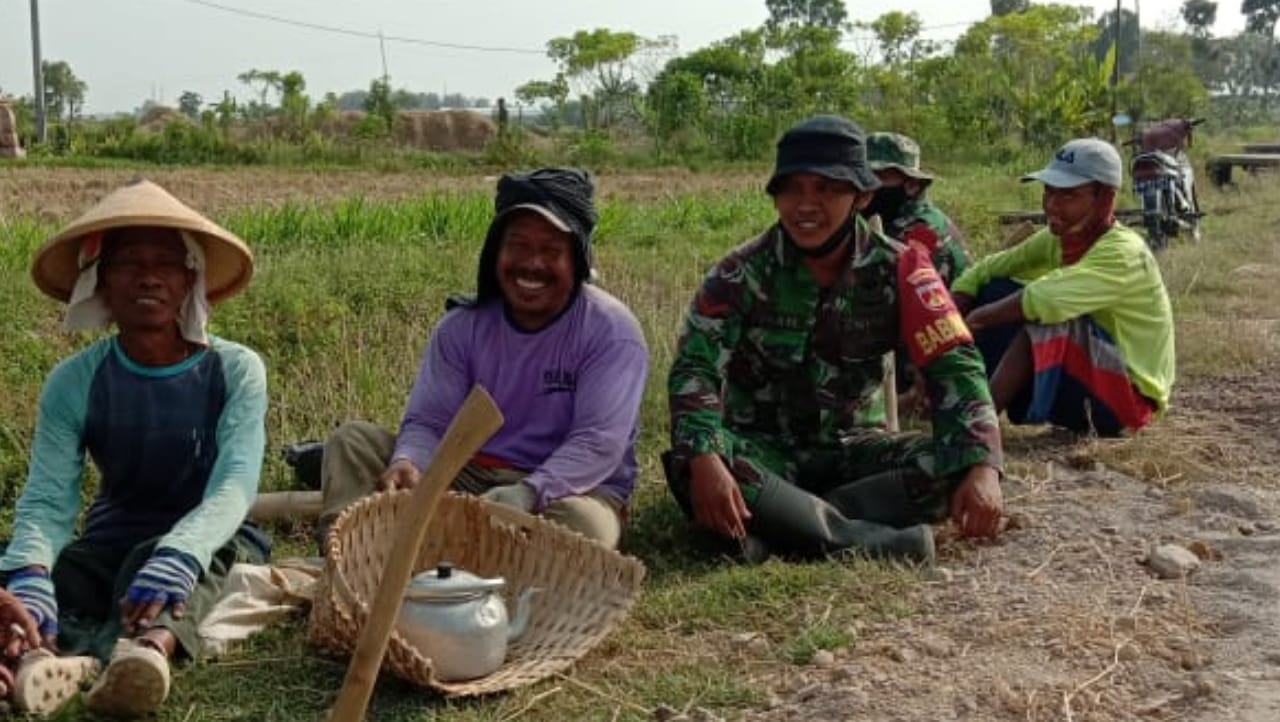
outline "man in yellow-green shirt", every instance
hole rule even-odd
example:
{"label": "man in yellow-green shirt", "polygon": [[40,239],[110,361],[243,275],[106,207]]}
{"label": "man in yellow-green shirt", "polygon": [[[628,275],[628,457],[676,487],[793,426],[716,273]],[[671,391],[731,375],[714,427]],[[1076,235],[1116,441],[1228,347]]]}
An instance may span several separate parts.
{"label": "man in yellow-green shirt", "polygon": [[1175,374],[1174,329],[1170,303],[1157,262],[1140,235],[1114,220],[1115,195],[1122,182],[1121,158],[1113,146],[1095,137],[1068,141],[1045,169],[1022,178],[1044,183],[1043,206],[1049,226],[1015,247],[981,259],[956,279],[951,290],[985,358],[996,410],[1005,410],[1012,423],[1048,423],[1078,431],[1110,436],[1143,427],[1167,408]]}

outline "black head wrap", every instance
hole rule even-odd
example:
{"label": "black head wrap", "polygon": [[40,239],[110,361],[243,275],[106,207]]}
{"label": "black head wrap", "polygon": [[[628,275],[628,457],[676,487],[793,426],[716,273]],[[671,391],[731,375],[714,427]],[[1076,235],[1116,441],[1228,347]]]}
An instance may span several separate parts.
{"label": "black head wrap", "polygon": [[478,302],[502,296],[495,269],[504,226],[513,213],[525,210],[540,213],[555,226],[569,233],[573,242],[575,280],[580,284],[588,279],[592,265],[591,236],[598,219],[594,203],[594,184],[589,172],[572,168],[544,168],[525,173],[506,174],[498,181],[494,217],[490,225],[480,258],[477,282]]}

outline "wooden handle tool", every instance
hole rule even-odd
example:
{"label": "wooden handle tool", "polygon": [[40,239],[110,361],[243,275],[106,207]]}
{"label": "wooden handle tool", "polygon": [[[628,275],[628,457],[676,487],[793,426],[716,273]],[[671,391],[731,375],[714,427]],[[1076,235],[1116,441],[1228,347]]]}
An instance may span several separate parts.
{"label": "wooden handle tool", "polygon": [[358,722],[363,719],[404,593],[412,573],[418,550],[424,542],[428,525],[440,499],[463,467],[481,447],[503,424],[502,414],[487,392],[478,385],[473,388],[452,421],[412,494],[408,512],[400,519],[394,537],[394,548],[399,551],[388,555],[378,588],[336,701],[327,718],[328,722]]}

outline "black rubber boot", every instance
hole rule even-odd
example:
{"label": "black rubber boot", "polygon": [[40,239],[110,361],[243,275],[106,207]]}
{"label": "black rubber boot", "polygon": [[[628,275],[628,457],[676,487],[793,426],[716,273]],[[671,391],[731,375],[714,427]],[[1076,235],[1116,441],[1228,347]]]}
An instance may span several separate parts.
{"label": "black rubber boot", "polygon": [[898,528],[904,528],[919,523],[921,515],[919,510],[908,494],[908,480],[914,475],[922,475],[922,471],[911,469],[895,469],[866,477],[839,487],[827,493],[823,498],[848,518],[865,520]]}
{"label": "black rubber boot", "polygon": [[760,538],[773,549],[807,555],[820,555],[847,550],[859,551],[871,557],[914,561],[931,565],[936,560],[932,529],[925,523],[902,529],[864,520],[848,518],[830,503],[787,482],[771,478],[762,483],[748,526],[748,532]]}

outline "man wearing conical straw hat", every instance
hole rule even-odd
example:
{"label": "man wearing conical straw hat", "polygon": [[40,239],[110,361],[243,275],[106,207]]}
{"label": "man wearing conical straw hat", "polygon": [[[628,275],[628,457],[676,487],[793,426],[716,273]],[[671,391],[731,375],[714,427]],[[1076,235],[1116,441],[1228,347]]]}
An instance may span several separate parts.
{"label": "man wearing conical straw hat", "polygon": [[[0,579],[35,619],[40,635],[17,671],[14,698],[20,710],[48,714],[70,698],[103,661],[109,662],[86,696],[90,709],[118,715],[144,714],[159,707],[169,690],[169,659],[199,653],[198,623],[211,607],[233,562],[263,562],[270,542],[244,520],[258,487],[265,439],[266,379],[261,358],[248,348],[207,334],[209,304],[228,298],[246,286],[253,272],[252,254],[240,239],[192,210],[153,183],[139,179],[110,194],[37,250],[32,271],[36,285],[48,295],[67,304],[63,326],[71,331],[118,329],[59,363],[46,380],[40,400],[28,478],[16,507],[11,539],[0,561]],[[74,538],[87,452],[101,477],[78,538]]]}

